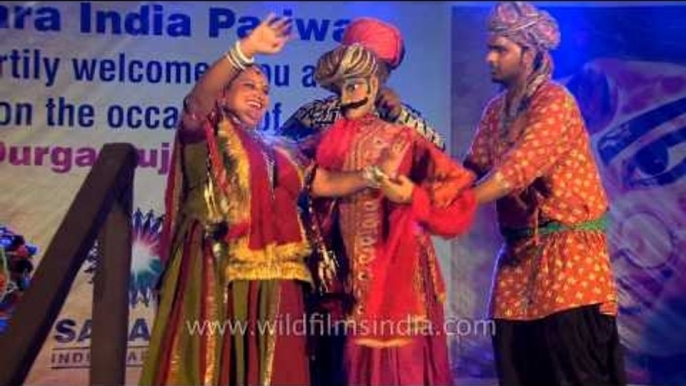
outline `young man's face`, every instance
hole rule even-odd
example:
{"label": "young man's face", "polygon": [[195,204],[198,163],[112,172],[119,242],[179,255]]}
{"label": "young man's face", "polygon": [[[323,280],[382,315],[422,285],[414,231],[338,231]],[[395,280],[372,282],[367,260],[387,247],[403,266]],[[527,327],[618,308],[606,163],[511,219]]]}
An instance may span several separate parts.
{"label": "young man's face", "polygon": [[344,116],[348,119],[352,119],[359,118],[375,110],[375,101],[378,91],[378,79],[374,76],[361,78],[363,77],[348,78],[342,81],[340,87],[340,95],[341,109]]}
{"label": "young man's face", "polygon": [[507,86],[514,83],[521,75],[525,70],[523,58],[524,51],[521,46],[515,43],[511,40],[505,37],[497,35],[490,35],[487,43],[488,51],[486,57],[486,61],[491,70],[491,77],[493,82],[499,83]]}

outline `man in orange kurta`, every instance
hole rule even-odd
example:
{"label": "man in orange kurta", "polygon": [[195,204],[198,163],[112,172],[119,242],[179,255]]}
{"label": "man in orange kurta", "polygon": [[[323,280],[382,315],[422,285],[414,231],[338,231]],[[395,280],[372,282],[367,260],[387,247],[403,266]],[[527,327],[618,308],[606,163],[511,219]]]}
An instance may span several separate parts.
{"label": "man in orange kurta", "polygon": [[496,201],[499,224],[505,243],[500,252],[492,288],[490,315],[496,321],[496,334],[493,339],[497,372],[501,385],[625,384],[625,375],[617,328],[617,292],[610,262],[605,231],[608,202],[591,149],[589,137],[574,97],[561,85],[551,81],[552,61],[548,51],[559,44],[560,36],[557,24],[550,15],[525,2],[499,3],[490,15],[487,62],[490,66],[493,81],[503,85],[505,91],[488,103],[464,163],[481,177],[475,190],[478,203]]}

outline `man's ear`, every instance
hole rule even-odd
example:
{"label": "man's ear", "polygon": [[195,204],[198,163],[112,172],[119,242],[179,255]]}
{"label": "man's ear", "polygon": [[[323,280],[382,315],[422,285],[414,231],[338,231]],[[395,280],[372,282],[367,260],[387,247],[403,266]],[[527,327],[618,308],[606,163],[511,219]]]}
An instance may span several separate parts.
{"label": "man's ear", "polygon": [[534,62],[536,58],[537,51],[531,48],[527,47],[523,47],[522,50],[522,61],[525,65],[527,68],[532,69],[534,68]]}
{"label": "man's ear", "polygon": [[372,75],[369,79],[369,98],[374,100],[378,97],[379,93],[379,87],[380,83],[378,77]]}

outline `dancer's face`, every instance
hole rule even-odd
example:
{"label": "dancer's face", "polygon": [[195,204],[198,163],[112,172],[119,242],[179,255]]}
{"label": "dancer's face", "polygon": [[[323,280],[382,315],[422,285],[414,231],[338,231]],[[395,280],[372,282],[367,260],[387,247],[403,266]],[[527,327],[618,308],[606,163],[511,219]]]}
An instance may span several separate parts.
{"label": "dancer's face", "polygon": [[257,66],[251,66],[237,75],[237,76],[226,89],[221,102],[223,108],[239,121],[240,124],[246,128],[255,128],[263,118],[269,104],[269,86],[266,77]]}

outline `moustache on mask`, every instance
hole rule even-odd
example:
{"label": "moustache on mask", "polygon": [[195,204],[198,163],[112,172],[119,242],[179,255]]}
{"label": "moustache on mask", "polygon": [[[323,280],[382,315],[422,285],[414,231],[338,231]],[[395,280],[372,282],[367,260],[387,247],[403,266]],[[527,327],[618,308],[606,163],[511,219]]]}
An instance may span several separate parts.
{"label": "moustache on mask", "polygon": [[369,100],[368,97],[366,97],[362,99],[361,100],[352,102],[345,104],[341,104],[340,108],[341,108],[342,112],[344,112],[351,109],[356,109],[363,106],[367,104]]}

